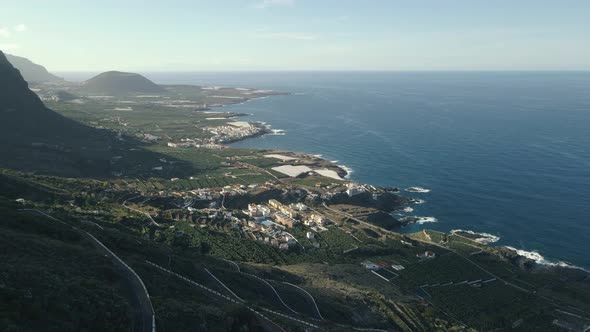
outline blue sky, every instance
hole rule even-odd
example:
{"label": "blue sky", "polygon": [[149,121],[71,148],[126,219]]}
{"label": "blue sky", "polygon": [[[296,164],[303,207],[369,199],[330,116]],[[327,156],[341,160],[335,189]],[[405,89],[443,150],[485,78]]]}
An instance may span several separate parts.
{"label": "blue sky", "polygon": [[553,0],[347,0],[171,0],[161,1],[117,0],[2,0],[0,7],[0,49],[6,52],[27,57],[53,71],[92,71],[113,70],[170,71],[237,70],[590,70],[590,1]]}

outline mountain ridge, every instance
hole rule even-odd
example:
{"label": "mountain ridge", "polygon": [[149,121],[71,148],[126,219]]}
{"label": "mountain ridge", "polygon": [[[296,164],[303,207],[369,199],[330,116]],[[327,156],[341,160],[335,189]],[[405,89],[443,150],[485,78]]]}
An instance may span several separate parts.
{"label": "mountain ridge", "polygon": [[50,73],[44,66],[37,64],[26,58],[14,55],[6,54],[5,57],[16,69],[18,69],[25,80],[30,83],[35,83],[56,82],[63,81],[63,79],[57,76]]}

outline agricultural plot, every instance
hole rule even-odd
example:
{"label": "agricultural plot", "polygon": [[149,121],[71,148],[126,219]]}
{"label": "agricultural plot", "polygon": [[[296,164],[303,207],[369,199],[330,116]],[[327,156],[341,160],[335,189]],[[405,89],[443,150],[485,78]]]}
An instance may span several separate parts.
{"label": "agricultural plot", "polygon": [[328,231],[320,233],[318,237],[319,242],[324,246],[335,252],[342,252],[349,249],[353,248],[359,245],[358,241],[357,241],[349,234],[343,231],[338,227],[329,227]]}
{"label": "agricultural plot", "polygon": [[389,282],[390,281],[395,278],[399,275],[387,269],[383,268],[371,272],[377,275],[384,280]]}
{"label": "agricultural plot", "polygon": [[430,259],[425,259],[416,263],[405,266],[406,268],[394,282],[407,289],[413,289],[422,285],[443,284],[451,282],[457,283],[464,281],[471,281],[481,279],[487,279],[489,276],[483,272],[467,262],[462,258],[454,254],[450,253]]}
{"label": "agricultural plot", "polygon": [[[459,320],[480,330],[487,330],[491,328],[512,328],[513,324],[522,319],[528,330],[545,331],[555,330],[551,327],[551,319],[547,316],[549,308],[542,305],[533,296],[513,289],[498,282],[492,282],[477,287],[466,285],[428,288],[427,290],[431,296],[430,301]],[[544,318],[540,318],[542,314],[546,314]]]}

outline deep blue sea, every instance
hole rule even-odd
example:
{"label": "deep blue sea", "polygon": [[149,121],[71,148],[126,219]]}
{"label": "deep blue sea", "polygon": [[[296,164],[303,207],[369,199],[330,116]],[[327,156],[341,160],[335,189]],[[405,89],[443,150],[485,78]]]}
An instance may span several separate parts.
{"label": "deep blue sea", "polygon": [[566,261],[588,268],[590,261],[590,72],[474,72],[306,73],[242,73],[155,73],[146,75],[158,83],[186,83],[204,85],[235,86],[286,91],[289,95],[265,98],[223,108],[228,111],[252,113],[250,120],[259,120],[286,131],[285,135],[269,135],[236,143],[235,147],[274,148],[320,154],[352,169],[351,179],[376,185],[401,187],[419,186],[431,189],[429,193],[407,195],[426,200],[424,204],[416,205],[412,215],[434,217],[439,221],[406,227],[403,231],[411,232],[425,227],[444,231],[464,229],[493,234],[502,238],[495,244],[506,245],[529,251],[537,251],[549,261]]}

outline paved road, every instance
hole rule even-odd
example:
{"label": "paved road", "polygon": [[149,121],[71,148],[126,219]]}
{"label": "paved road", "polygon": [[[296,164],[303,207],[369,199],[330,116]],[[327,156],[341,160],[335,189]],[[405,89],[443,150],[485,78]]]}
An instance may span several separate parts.
{"label": "paved road", "polygon": [[139,330],[145,332],[156,332],[155,313],[148,292],[143,282],[137,273],[118,256],[108,248],[104,244],[91,234],[83,230],[73,226],[42,211],[33,209],[22,209],[18,211],[38,213],[50,219],[65,225],[79,232],[90,240],[100,253],[110,258],[111,260],[120,271],[125,274],[130,284],[132,291],[136,298],[139,308],[141,319],[138,320],[139,325]]}
{"label": "paved road", "polygon": [[260,281],[264,283],[269,287],[271,288],[271,289],[277,297],[283,306],[295,314],[299,314],[298,312],[294,310],[286,304],[275,288],[266,280],[255,275],[243,272],[241,272],[242,274],[250,276],[255,278]]}
{"label": "paved road", "polygon": [[276,180],[281,183],[284,183],[281,179],[276,176],[269,171],[263,168],[259,167],[255,165],[242,162],[242,164],[243,164],[249,167],[265,173],[266,173],[272,177]]}
{"label": "paved road", "polygon": [[132,211],[136,212],[145,216],[148,218],[153,226],[160,227],[160,225],[154,220],[150,214],[144,211],[139,210],[128,206],[126,204],[128,201],[142,196],[136,196],[125,200],[122,204],[122,206]]}
{"label": "paved road", "polygon": [[83,223],[91,225],[100,229],[100,230],[104,230],[104,228],[98,224],[94,222],[86,220],[81,220],[81,223]]}
{"label": "paved road", "polygon": [[304,289],[296,285],[286,282],[282,282],[282,283],[296,288],[305,293],[311,300],[314,306],[315,310],[317,314],[320,319],[324,320],[324,319],[321,314],[315,300],[311,294]]}
{"label": "paved road", "polygon": [[292,237],[294,240],[303,250],[305,253],[305,247],[298,241],[296,237],[295,237],[291,234],[288,232],[284,230],[282,232]]}
{"label": "paved road", "polygon": [[231,264],[236,267],[237,271],[240,272],[241,272],[240,266],[235,262],[230,260],[222,259],[225,261]]}
{"label": "paved road", "polygon": [[240,301],[243,302],[247,302],[241,298],[236,294],[226,285],[220,280],[212,273],[206,268],[203,269],[215,280],[225,289],[236,298]]}
{"label": "paved road", "polygon": [[[145,261],[149,264],[165,272],[175,276],[185,281],[206,291],[219,297],[223,298],[228,301],[245,306],[246,308],[270,323],[275,327],[283,331],[284,330],[265,315],[254,309],[254,307],[242,302],[236,300],[230,297],[220,293],[201,284],[195,282],[170,270],[169,270],[149,261]],[[294,321],[303,325],[309,327],[322,330],[319,326],[310,323],[295,317],[290,316],[277,312],[273,310],[264,308],[259,309],[266,311],[287,319]]]}

